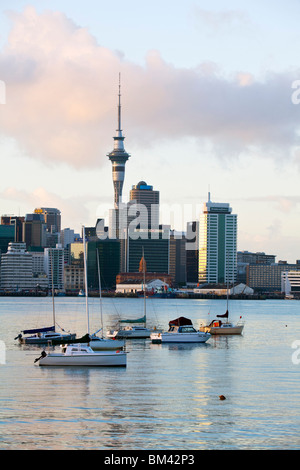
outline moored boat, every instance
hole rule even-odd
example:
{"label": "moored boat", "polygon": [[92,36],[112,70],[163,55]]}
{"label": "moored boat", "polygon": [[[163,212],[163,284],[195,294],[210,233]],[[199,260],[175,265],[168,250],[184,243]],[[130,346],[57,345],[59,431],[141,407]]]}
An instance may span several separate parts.
{"label": "moored boat", "polygon": [[205,343],[209,339],[211,335],[207,332],[197,331],[193,326],[191,320],[184,317],[180,317],[176,319],[169,322],[169,330],[166,332],[161,333],[161,332],[152,333],[150,337],[152,343]]}
{"label": "moored boat", "polygon": [[[150,338],[151,333],[156,330],[148,327],[147,328],[146,310],[146,283],[145,279],[146,267],[146,263],[144,255],[144,248],[142,251],[142,258],[140,262],[140,270],[143,270],[143,286],[144,308],[144,313],[143,317],[136,319],[132,319],[120,320],[118,324],[125,323],[130,324],[123,327],[119,326],[117,329],[108,331],[106,335],[108,338],[123,339],[141,339]],[[144,326],[140,326],[141,323]]]}
{"label": "moored boat", "polygon": [[122,351],[102,351],[98,353],[93,351],[91,347],[87,344],[76,343],[78,344],[72,344],[62,347],[62,352],[52,352],[48,354],[44,351],[42,353],[40,357],[35,360],[41,366],[118,366],[126,366],[126,352]]}
{"label": "moored boat", "polygon": [[46,353],[46,351],[42,351],[41,356],[35,359],[35,364],[37,361],[39,366],[126,366],[127,362],[127,352],[117,350],[111,351],[103,351],[95,352],[88,344],[90,340],[89,333],[89,316],[88,299],[87,264],[85,234],[85,229],[83,226],[84,265],[86,300],[87,339],[88,343],[76,342],[78,343],[68,344],[63,346],[61,352],[52,352]]}
{"label": "moored boat", "polygon": [[[44,328],[27,330],[23,330],[15,339],[18,339],[19,343],[23,344],[34,345],[40,345],[59,342],[62,343],[66,341],[76,339],[76,334],[70,333],[60,333],[56,331],[54,326],[52,327],[48,327]],[[30,335],[28,336],[23,336],[22,333],[25,335]]]}
{"label": "moored boat", "polygon": [[[200,331],[209,333],[213,335],[237,335],[242,334],[244,326],[244,322],[242,321],[242,317],[240,317],[239,321],[235,324],[231,322],[215,319],[208,324],[200,327]],[[217,318],[228,318],[228,311],[223,315],[216,315]]]}
{"label": "moored boat", "polygon": [[[62,332],[58,332],[56,329],[57,322],[56,324],[55,301],[54,294],[53,271],[53,265],[52,260],[53,254],[50,250],[51,273],[52,285],[52,312],[53,322],[52,326],[39,328],[22,330],[14,339],[19,341],[20,344],[36,345],[51,344],[61,344],[65,341],[73,340],[77,338],[75,333],[65,332],[65,330],[60,327]],[[22,336],[25,335],[30,335],[28,336]]]}

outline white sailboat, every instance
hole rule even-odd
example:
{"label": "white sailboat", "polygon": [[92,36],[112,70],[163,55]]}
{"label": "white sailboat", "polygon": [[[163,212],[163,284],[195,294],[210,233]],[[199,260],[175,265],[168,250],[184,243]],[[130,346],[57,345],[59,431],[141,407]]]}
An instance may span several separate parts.
{"label": "white sailboat", "polygon": [[[123,351],[102,351],[96,352],[86,343],[74,343],[63,346],[61,352],[51,352],[47,353],[43,351],[40,357],[35,360],[41,366],[127,366],[127,353]],[[87,334],[89,335],[89,319],[88,296],[87,271],[86,245],[85,236],[85,227],[83,227],[84,259],[85,276],[86,308]]]}
{"label": "white sailboat", "polygon": [[[107,332],[107,337],[111,338],[122,339],[150,338],[150,336],[153,330],[149,328],[147,328],[146,323],[146,287],[145,278],[146,264],[144,256],[144,248],[142,253],[142,258],[141,262],[143,263],[143,282],[144,304],[144,316],[140,318],[136,319],[132,319],[120,320],[119,323],[126,323],[131,324],[129,325],[115,330],[111,330]],[[140,326],[141,323],[144,326]]]}
{"label": "white sailboat", "polygon": [[[49,327],[45,327],[33,329],[22,330],[20,334],[14,339],[17,340],[22,344],[35,345],[49,344],[51,341],[51,344],[61,344],[65,341],[72,340],[76,340],[76,334],[72,333],[67,333],[62,328],[62,332],[56,331],[56,323],[55,304],[54,293],[53,270],[53,263],[52,258],[54,253],[50,250],[51,273],[52,279],[52,309],[53,325]],[[28,336],[23,336],[22,333],[25,335],[30,335]]]}
{"label": "white sailboat", "polygon": [[[97,249],[97,260],[98,274],[99,290],[100,306],[101,328],[93,334],[91,335],[91,339],[89,343],[91,348],[96,351],[101,350],[108,350],[123,349],[125,345],[125,339],[104,338],[103,333],[103,318],[102,299],[101,276],[100,271],[99,254]],[[96,335],[101,331],[101,337]]]}
{"label": "white sailboat", "polygon": [[[211,321],[208,325],[200,327],[200,331],[209,333],[212,335],[238,335],[242,334],[244,327],[244,323],[241,315],[237,323],[232,323],[234,322],[229,321],[229,292],[228,279],[227,281],[227,306],[225,314],[220,315],[216,315],[217,318]],[[219,320],[220,317],[223,320]]]}

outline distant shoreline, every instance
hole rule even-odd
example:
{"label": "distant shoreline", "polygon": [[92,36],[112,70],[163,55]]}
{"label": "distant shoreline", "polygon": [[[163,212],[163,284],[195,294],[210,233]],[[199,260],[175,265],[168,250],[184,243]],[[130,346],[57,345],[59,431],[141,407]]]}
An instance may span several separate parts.
{"label": "distant shoreline", "polygon": [[[185,293],[179,292],[181,293],[170,293],[158,294],[147,296],[147,298],[164,299],[215,299],[217,300],[226,299],[226,295],[191,293],[192,292]],[[285,299],[285,295],[280,293],[272,293],[262,294],[256,293],[258,294],[248,295],[241,294],[239,295],[229,296],[230,299],[235,300],[259,300],[276,299],[280,300]],[[44,292],[0,292],[0,297],[46,297],[51,296]],[[102,297],[125,298],[141,298],[142,296],[136,293],[128,294],[109,292],[102,292]],[[79,297],[77,293],[67,293],[65,294],[55,294],[55,297]],[[91,291],[89,293],[89,297],[98,297],[100,293]],[[293,300],[300,300],[296,298]]]}

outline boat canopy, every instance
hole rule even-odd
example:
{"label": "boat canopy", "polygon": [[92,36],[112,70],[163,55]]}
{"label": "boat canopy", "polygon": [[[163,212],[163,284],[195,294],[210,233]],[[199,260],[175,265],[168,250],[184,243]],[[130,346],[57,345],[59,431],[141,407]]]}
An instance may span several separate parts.
{"label": "boat canopy", "polygon": [[22,333],[27,334],[32,334],[44,332],[51,332],[55,331],[55,326],[52,326],[50,327],[41,328],[37,329],[23,330]]}
{"label": "boat canopy", "polygon": [[178,318],[169,322],[169,326],[177,326],[192,325],[192,321],[191,320],[184,317],[178,317]]}
{"label": "boat canopy", "polygon": [[144,314],[144,316],[138,319],[131,319],[121,320],[118,322],[123,323],[145,323],[146,321],[146,317]]}

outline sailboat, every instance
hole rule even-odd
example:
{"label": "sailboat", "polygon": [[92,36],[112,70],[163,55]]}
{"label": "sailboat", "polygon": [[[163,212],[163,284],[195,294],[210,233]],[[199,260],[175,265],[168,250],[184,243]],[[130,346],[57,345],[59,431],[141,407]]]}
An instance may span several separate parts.
{"label": "sailboat", "polygon": [[[242,315],[236,324],[229,321],[229,311],[228,307],[229,303],[229,292],[228,279],[227,281],[227,305],[226,312],[221,315],[216,315],[217,319],[212,320],[209,324],[205,326],[201,326],[199,329],[200,331],[209,333],[212,335],[237,335],[242,334],[244,326],[244,322],[242,320]],[[223,320],[218,320],[219,317]]]}
{"label": "sailboat", "polygon": [[[97,263],[98,271],[99,293],[100,306],[101,328],[97,331],[91,335],[89,344],[92,349],[97,351],[98,350],[108,350],[123,349],[125,345],[125,339],[104,338],[103,331],[103,318],[102,299],[101,276],[100,271],[99,254],[97,249]],[[101,331],[101,337],[96,335]]]}
{"label": "sailboat", "polygon": [[[35,359],[39,366],[126,366],[127,362],[127,353],[121,350],[113,351],[103,351],[95,352],[91,347],[89,343],[81,343],[76,343],[63,345],[61,352],[52,352],[46,353],[46,351],[42,351],[41,356]],[[85,227],[83,227],[84,260],[85,282],[86,313],[87,329],[87,334],[89,338],[89,319],[88,296],[87,271],[86,245],[85,234]]]}
{"label": "sailboat", "polygon": [[[76,340],[76,334],[71,333],[67,333],[62,329],[63,333],[56,331],[56,323],[55,306],[54,293],[53,270],[53,263],[52,259],[53,253],[50,249],[49,253],[51,253],[50,258],[51,265],[52,287],[52,305],[53,325],[49,327],[45,327],[41,328],[33,329],[22,330],[20,334],[16,337],[14,339],[19,341],[19,343],[24,344],[34,345],[49,344],[48,342],[61,344],[65,341],[72,340]],[[25,335],[31,335],[29,336],[23,336],[22,333]]]}
{"label": "sailboat", "polygon": [[[119,320],[119,323],[127,323],[134,326],[128,326],[107,332],[107,337],[112,338],[120,339],[121,338],[131,339],[140,338],[149,338],[153,330],[146,327],[146,285],[145,280],[146,264],[144,254],[144,247],[142,253],[142,258],[140,264],[140,272],[141,270],[141,264],[143,271],[143,282],[144,304],[144,313],[143,317],[136,319],[131,319]],[[143,324],[143,326],[139,325]]]}

